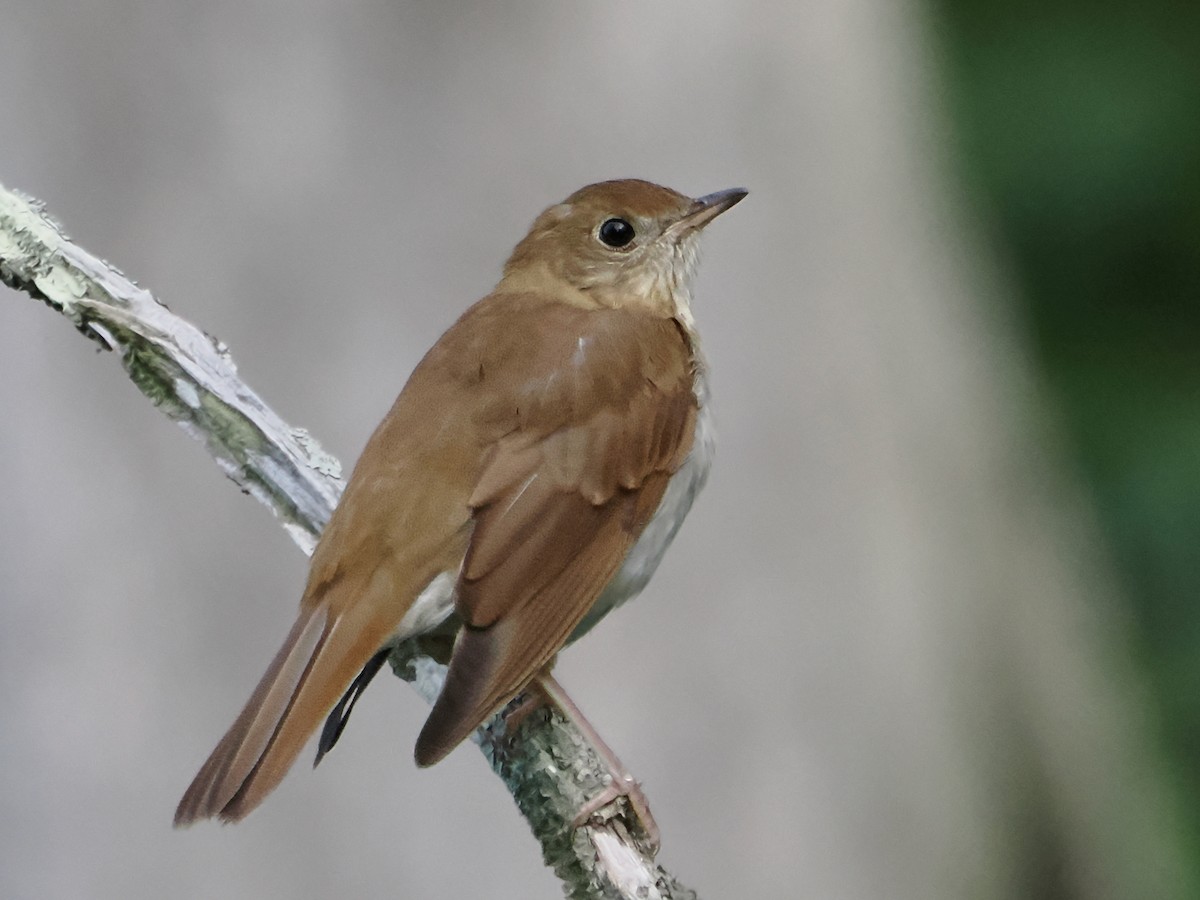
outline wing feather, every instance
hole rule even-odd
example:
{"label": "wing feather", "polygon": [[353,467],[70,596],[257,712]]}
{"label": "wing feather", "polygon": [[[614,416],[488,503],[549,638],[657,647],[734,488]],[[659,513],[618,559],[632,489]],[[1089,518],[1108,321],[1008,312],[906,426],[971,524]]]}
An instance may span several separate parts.
{"label": "wing feather", "polygon": [[519,608],[511,610],[487,627],[466,626],[457,641],[445,686],[418,739],[415,754],[419,766],[433,765],[451,751],[497,708],[513,696],[550,662],[616,571],[640,529],[630,527],[639,517],[632,507],[653,502],[652,511],[664,492],[668,476],[659,474],[643,487],[640,497],[631,492],[599,509],[580,497],[559,501],[577,504],[577,512],[595,522],[595,529],[572,560]]}
{"label": "wing feather", "polygon": [[529,398],[542,417],[528,419],[494,445],[471,499],[474,526],[457,589],[456,608],[465,626],[455,646],[445,686],[417,742],[417,763],[428,766],[443,757],[496,709],[522,689],[554,657],[618,569],[662,499],[671,474],[683,463],[693,440],[697,402],[693,387],[695,365],[690,343],[675,322],[618,310],[581,316],[578,328],[595,328],[575,346],[591,348],[568,378],[555,379],[552,390]]}

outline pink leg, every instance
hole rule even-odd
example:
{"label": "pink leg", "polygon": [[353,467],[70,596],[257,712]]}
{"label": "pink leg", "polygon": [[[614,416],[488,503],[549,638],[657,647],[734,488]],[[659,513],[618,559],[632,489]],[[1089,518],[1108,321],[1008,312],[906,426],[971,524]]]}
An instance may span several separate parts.
{"label": "pink leg", "polygon": [[[565,718],[576,726],[608,769],[611,780],[607,788],[583,806],[573,821],[574,828],[580,827],[601,809],[621,797],[625,797],[653,852],[657,854],[660,844],[660,833],[640,785],[628,771],[555,678],[546,670],[531,683]],[[516,712],[520,715],[527,712],[523,704]]]}

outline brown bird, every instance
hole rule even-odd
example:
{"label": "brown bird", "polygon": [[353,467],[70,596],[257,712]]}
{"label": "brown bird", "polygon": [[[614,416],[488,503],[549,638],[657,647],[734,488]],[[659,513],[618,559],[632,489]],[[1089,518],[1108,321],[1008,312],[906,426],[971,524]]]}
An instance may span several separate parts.
{"label": "brown bird", "polygon": [[646,585],[707,477],[712,450],[704,370],[689,304],[700,229],[747,194],[738,188],[693,199],[648,181],[624,180],[591,184],[541,214],[510,256],[496,290],[466,311],[430,349],[367,444],[314,553],[298,619],[244,709],[200,770],[177,807],[176,826],[213,816],[240,821],[278,784],[327,714],[320,754],[335,742],[355,699],[396,643],[440,626],[454,614],[460,624],[443,689],[416,743],[416,762],[424,767],[438,761],[552,664],[556,652]]}

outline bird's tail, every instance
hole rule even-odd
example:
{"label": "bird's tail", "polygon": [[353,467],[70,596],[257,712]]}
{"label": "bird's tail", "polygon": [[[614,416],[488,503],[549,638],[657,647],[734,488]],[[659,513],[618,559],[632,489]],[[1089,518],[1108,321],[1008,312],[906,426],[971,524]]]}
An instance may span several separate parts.
{"label": "bird's tail", "polygon": [[328,604],[320,603],[302,613],[239,716],[205,762],[180,801],[173,821],[178,828],[204,818],[217,817],[226,822],[238,821],[256,808],[284,777],[307,741],[361,668],[387,638],[387,626],[360,615],[364,610],[350,610],[331,620]]}

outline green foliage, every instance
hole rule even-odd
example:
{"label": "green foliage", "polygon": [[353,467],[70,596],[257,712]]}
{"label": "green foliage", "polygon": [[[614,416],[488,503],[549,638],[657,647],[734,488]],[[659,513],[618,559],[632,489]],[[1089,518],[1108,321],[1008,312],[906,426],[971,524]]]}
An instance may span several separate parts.
{"label": "green foliage", "polygon": [[1141,4],[1048,0],[1036,4],[1001,0],[937,0],[934,5],[947,69],[945,75],[966,177],[1023,294],[1040,362],[1072,433],[1082,469],[1091,486],[1141,632],[1136,637],[1161,705],[1165,742],[1175,761],[1193,823],[1200,822],[1200,578],[1200,4],[1149,2]]}

